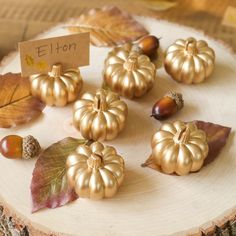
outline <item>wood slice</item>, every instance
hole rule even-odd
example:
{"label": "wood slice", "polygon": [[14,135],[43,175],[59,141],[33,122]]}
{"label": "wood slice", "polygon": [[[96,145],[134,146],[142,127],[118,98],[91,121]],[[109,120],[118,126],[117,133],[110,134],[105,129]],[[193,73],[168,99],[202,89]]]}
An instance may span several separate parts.
{"label": "wood slice", "polygon": [[[190,36],[208,40],[210,46],[214,48],[216,53],[216,67],[213,75],[202,84],[189,86],[177,83],[166,74],[163,68],[158,70],[158,76],[154,87],[145,97],[131,101],[126,99],[129,109],[128,122],[123,132],[114,140],[105,143],[115,146],[121,155],[125,157],[126,167],[126,175],[124,183],[117,195],[112,199],[100,201],[92,201],[85,199],[81,199],[62,207],[55,209],[47,209],[31,214],[30,184],[34,165],[36,160],[24,161],[12,161],[4,158],[0,158],[0,199],[8,214],[16,217],[21,224],[28,226],[30,235],[53,235],[75,235],[117,235],[121,236],[142,235],[172,235],[199,234],[214,229],[215,225],[223,226],[227,220],[234,219],[236,200],[236,142],[233,131],[226,145],[216,160],[197,173],[186,176],[168,176],[147,168],[139,167],[147,158],[151,152],[150,141],[152,135],[159,127],[161,123],[150,117],[152,104],[169,90],[182,92],[185,102],[185,108],[169,120],[181,120],[185,121],[200,120],[207,121],[231,127],[235,131],[236,105],[236,58],[224,46],[206,37],[201,33],[185,27],[147,18],[137,17],[151,33],[161,37],[161,47],[165,48],[178,38],[186,38]],[[38,138],[41,144],[45,148],[55,142],[69,136],[80,137],[78,132],[71,126],[72,105],[64,108],[47,107],[40,118],[28,124],[10,129],[1,129],[1,136],[16,134],[23,136],[30,134]],[[102,85],[103,62],[110,49],[91,47],[91,65],[80,69],[85,82],[83,91],[94,91]],[[5,66],[1,68],[1,73],[21,71],[18,53],[11,55],[5,62]],[[40,36],[41,38],[69,34],[61,25]]]}

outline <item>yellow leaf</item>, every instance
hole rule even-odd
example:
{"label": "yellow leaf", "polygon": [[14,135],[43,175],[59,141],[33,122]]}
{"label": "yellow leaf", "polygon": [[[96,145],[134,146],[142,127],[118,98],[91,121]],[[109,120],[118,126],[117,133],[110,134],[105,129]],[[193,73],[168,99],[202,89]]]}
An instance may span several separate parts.
{"label": "yellow leaf", "polygon": [[26,64],[29,66],[33,66],[34,65],[34,61],[33,57],[27,54],[25,57]]}
{"label": "yellow leaf", "polygon": [[48,65],[46,61],[39,61],[39,62],[35,64],[36,68],[40,70],[41,71],[47,70],[45,69],[49,66]]}

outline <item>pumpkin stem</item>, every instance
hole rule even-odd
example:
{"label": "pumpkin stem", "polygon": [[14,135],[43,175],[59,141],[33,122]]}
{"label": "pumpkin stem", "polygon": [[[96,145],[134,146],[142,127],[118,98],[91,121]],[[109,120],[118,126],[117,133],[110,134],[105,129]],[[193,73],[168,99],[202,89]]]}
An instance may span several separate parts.
{"label": "pumpkin stem", "polygon": [[128,58],[126,62],[125,62],[123,66],[125,70],[126,69],[128,71],[132,71],[138,68],[138,57],[137,53],[133,52]]}
{"label": "pumpkin stem", "polygon": [[106,97],[105,91],[103,89],[99,89],[101,90],[98,90],[95,96],[94,104],[94,108],[97,110],[103,111],[107,110],[107,106]]}
{"label": "pumpkin stem", "polygon": [[196,40],[193,38],[188,38],[186,42],[185,49],[189,54],[196,54],[197,52]]}
{"label": "pumpkin stem", "polygon": [[174,139],[175,142],[178,143],[184,144],[185,143],[188,141],[190,135],[190,131],[189,127],[185,127],[183,128],[178,130],[173,139]]}
{"label": "pumpkin stem", "polygon": [[56,64],[52,66],[52,69],[50,73],[49,71],[49,75],[52,77],[59,77],[62,73],[62,65],[60,64]]}
{"label": "pumpkin stem", "polygon": [[97,169],[102,166],[102,157],[100,153],[92,153],[90,157],[88,158],[87,163],[89,168],[93,169]]}

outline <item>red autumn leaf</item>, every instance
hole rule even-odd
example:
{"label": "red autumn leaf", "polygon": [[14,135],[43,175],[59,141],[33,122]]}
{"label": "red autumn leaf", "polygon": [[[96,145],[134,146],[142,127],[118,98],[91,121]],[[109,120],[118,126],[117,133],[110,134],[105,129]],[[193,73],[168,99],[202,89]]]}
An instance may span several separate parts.
{"label": "red autumn leaf", "polygon": [[226,142],[231,130],[231,128],[208,122],[199,121],[195,121],[196,124],[198,128],[203,130],[206,132],[208,144],[209,146],[209,152],[207,157],[204,162],[204,166],[212,162],[218,155],[226,143]]}
{"label": "red autumn leaf", "polygon": [[75,33],[86,32],[90,32],[90,40],[93,45],[101,47],[102,46],[116,46],[128,42],[133,41],[149,33],[144,27],[135,20],[127,13],[114,6],[104,6],[102,9],[96,8],[91,9],[87,12],[76,18],[65,23],[69,26],[65,26],[70,32]]}
{"label": "red autumn leaf", "polygon": [[[231,130],[231,128],[208,122],[200,121],[194,121],[198,128],[204,130],[207,136],[207,140],[209,147],[209,151],[208,155],[205,160],[203,166],[205,166],[214,161],[217,157],[221,150],[225,145]],[[148,167],[157,171],[161,172],[161,170],[159,166],[154,163],[152,156],[151,156],[140,166],[144,167]]]}
{"label": "red autumn leaf", "polygon": [[25,123],[35,118],[40,115],[42,111],[45,107],[45,104],[35,97],[31,96],[30,89],[30,84],[28,79],[21,77],[21,75],[17,73],[17,74],[12,73],[8,73],[0,76],[0,128],[9,128],[21,124]]}
{"label": "red autumn leaf", "polygon": [[33,206],[32,208],[32,212],[35,212],[43,208],[54,208],[65,205],[67,203],[76,200],[78,197],[72,188],[68,184],[66,176],[66,160],[69,154],[75,150],[78,145],[86,143],[86,141],[69,137],[58,142],[53,144],[41,153],[35,165],[35,166],[31,183],[31,194]]}

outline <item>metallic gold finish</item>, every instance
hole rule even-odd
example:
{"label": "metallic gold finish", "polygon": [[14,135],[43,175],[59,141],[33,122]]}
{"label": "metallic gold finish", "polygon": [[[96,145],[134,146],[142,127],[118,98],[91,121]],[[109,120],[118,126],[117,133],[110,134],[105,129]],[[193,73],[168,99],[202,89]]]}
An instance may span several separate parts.
{"label": "metallic gold finish", "polygon": [[79,197],[85,198],[89,198],[94,200],[98,200],[104,198],[110,198],[114,196],[117,192],[119,187],[122,183],[124,178],[124,169],[125,167],[123,158],[117,154],[116,149],[110,146],[105,146],[99,142],[94,142],[89,146],[85,145],[81,145],[77,148],[76,152],[68,156],[66,164],[67,168],[67,176],[69,183],[75,190]]}
{"label": "metallic gold finish", "polygon": [[115,138],[118,134],[124,127],[126,120],[128,112],[128,108],[125,102],[120,99],[119,95],[110,91],[99,89],[95,95],[90,93],[86,93],[82,95],[81,99],[75,102],[73,119],[75,127],[80,131],[82,136],[86,139],[99,140],[99,141],[106,140],[110,140]]}
{"label": "metallic gold finish", "polygon": [[192,38],[188,38],[187,40],[179,39],[166,50],[164,64],[165,69],[168,74],[175,80],[182,83],[188,84],[201,83],[212,74],[215,64],[215,54],[213,49],[209,47],[206,41],[202,40],[197,41],[196,39]]}
{"label": "metallic gold finish", "polygon": [[154,64],[150,61],[149,57],[140,53],[136,51],[130,50],[131,45],[128,44],[123,47],[118,47],[112,50],[108,55],[105,61],[104,70],[104,79],[107,85],[114,91],[121,95],[129,98],[140,97],[147,93],[152,87],[155,80],[156,74],[156,69]]}
{"label": "metallic gold finish", "polygon": [[64,106],[68,103],[75,101],[82,87],[83,83],[80,73],[79,69],[70,69],[62,73],[62,66],[59,64],[52,66],[52,71],[47,74],[42,74],[34,75],[30,76],[31,86],[31,91],[32,95],[39,98],[49,106]]}
{"label": "metallic gold finish", "polygon": [[200,170],[203,165],[204,161],[208,154],[209,149],[205,132],[197,128],[197,126],[193,123],[185,123],[181,121],[176,121],[172,123],[166,123],[161,126],[160,130],[155,133],[152,138],[151,144],[152,148],[152,156],[156,164],[161,168],[164,173],[169,174],[175,173],[179,175],[183,175]]}

